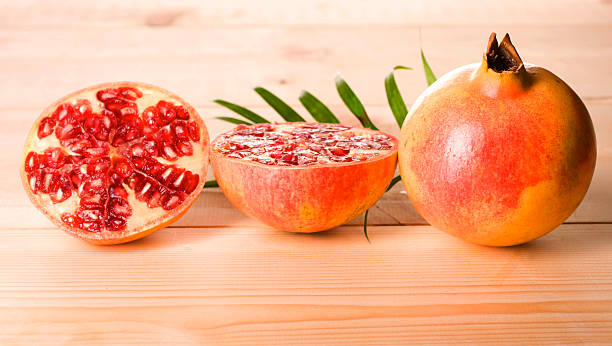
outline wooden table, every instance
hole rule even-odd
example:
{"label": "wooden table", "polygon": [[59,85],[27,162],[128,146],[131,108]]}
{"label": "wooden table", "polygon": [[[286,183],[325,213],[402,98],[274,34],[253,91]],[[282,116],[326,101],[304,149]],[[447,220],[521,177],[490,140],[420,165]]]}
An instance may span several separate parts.
{"label": "wooden table", "polygon": [[[328,344],[479,343],[502,342],[513,344],[612,343],[612,3],[608,1],[516,1],[493,4],[481,1],[385,1],[367,2],[320,0],[315,2],[257,1],[242,0],[229,4],[193,0],[155,4],[144,0],[70,1],[57,2],[36,0],[0,2],[0,197],[0,344],[257,344]],[[527,245],[509,248],[487,248],[464,243],[430,227],[418,216],[399,186],[378,202],[370,217],[370,245],[362,235],[362,216],[345,226],[315,235],[296,235],[273,230],[235,211],[218,189],[205,190],[194,207],[179,222],[143,240],[120,246],[93,247],[54,228],[29,202],[17,177],[25,134],[43,107],[70,91],[103,81],[136,80],[153,83],[175,91],[199,108],[213,136],[231,126],[212,118],[229,113],[210,101],[218,97],[249,106],[267,116],[278,119],[250,88],[263,84],[304,112],[296,98],[303,87],[322,99],[347,122],[355,124],[334,90],[333,73],[341,71],[381,128],[395,135],[399,132],[385,101],[383,79],[395,64],[414,66],[414,71],[397,71],[397,79],[409,103],[426,87],[418,53],[421,45],[437,75],[480,58],[491,30],[502,34],[508,30],[524,59],[547,67],[568,82],[585,101],[596,127],[599,159],[591,188],[575,214],[556,231]]]}

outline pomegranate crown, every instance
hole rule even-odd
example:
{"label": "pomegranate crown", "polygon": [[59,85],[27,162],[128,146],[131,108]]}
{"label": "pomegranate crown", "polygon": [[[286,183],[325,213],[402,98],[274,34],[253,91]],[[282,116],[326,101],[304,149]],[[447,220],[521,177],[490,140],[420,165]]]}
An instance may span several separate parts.
{"label": "pomegranate crown", "polygon": [[498,73],[507,72],[518,72],[523,66],[523,62],[511,41],[509,34],[505,35],[500,44],[497,41],[495,31],[490,35],[486,51],[484,57],[488,67]]}

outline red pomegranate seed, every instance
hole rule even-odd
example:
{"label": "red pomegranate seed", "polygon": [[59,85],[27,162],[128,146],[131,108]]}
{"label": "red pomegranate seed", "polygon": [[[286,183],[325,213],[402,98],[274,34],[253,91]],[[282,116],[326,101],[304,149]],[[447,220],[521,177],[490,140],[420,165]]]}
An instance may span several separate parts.
{"label": "red pomegranate seed", "polygon": [[35,170],[39,167],[39,161],[38,154],[34,152],[29,152],[25,160],[25,169],[26,173],[29,173]]}
{"label": "red pomegranate seed", "polygon": [[39,124],[37,135],[41,139],[46,137],[53,133],[56,124],[55,120],[51,117],[44,117]]}
{"label": "red pomegranate seed", "polygon": [[328,149],[331,153],[337,156],[342,156],[347,155],[350,151],[350,150],[337,147],[332,147]]}
{"label": "red pomegranate seed", "polygon": [[175,106],[176,116],[179,119],[183,120],[187,120],[190,118],[189,113],[185,108],[185,107],[178,105],[180,106]]}
{"label": "red pomegranate seed", "polygon": [[139,90],[135,88],[129,87],[119,87],[117,91],[120,96],[129,100],[135,100],[143,96],[142,92]]}
{"label": "red pomegranate seed", "polygon": [[91,116],[92,112],[92,110],[91,103],[87,100],[79,100],[75,103],[74,107],[75,111],[75,115],[77,118],[77,120],[81,121]]}
{"label": "red pomegranate seed", "polygon": [[192,141],[193,140],[195,142],[199,142],[200,140],[200,130],[199,125],[195,122],[190,122],[189,125],[189,135]]}
{"label": "red pomegranate seed", "polygon": [[73,106],[67,103],[65,103],[58,106],[58,107],[53,113],[51,117],[56,121],[61,121],[69,115],[73,115],[75,111]]}
{"label": "red pomegranate seed", "polygon": [[109,189],[109,196],[112,198],[119,198],[126,199],[128,198],[128,194],[126,190],[121,186],[119,185],[114,185],[116,186],[111,186]]}
{"label": "red pomegranate seed", "polygon": [[176,147],[179,153],[180,153],[184,156],[191,156],[193,153],[193,147],[191,143],[186,141],[187,142],[178,142],[176,143]]}
{"label": "red pomegranate seed", "polygon": [[119,93],[117,89],[111,88],[107,89],[99,90],[96,94],[97,99],[102,102],[105,102],[109,100],[117,97]]}

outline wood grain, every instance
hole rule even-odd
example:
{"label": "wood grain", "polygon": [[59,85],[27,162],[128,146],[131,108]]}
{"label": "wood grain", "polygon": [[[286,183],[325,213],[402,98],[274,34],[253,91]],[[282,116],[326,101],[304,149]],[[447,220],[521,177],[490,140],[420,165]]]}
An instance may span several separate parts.
{"label": "wood grain", "polygon": [[[61,1],[0,1],[0,220],[0,345],[82,344],[346,345],[451,344],[610,344],[612,340],[612,142],[612,86],[609,82],[612,57],[612,2],[589,0],[486,2],[479,1],[319,0],[311,2],[238,1]],[[379,200],[369,217],[371,245],[362,237],[362,217],[334,230],[309,236],[277,232],[237,212],[218,189],[205,190],[193,208],[175,224],[140,241],[113,247],[94,247],[63,234],[31,206],[20,185],[18,173],[25,134],[42,108],[66,93],[96,83],[113,80],[137,80],[154,83],[178,93],[199,109],[213,137],[231,127],[213,117],[230,114],[211,101],[218,97],[250,107],[266,117],[280,120],[251,89],[258,84],[269,88],[305,115],[296,98],[305,88],[327,103],[343,122],[357,124],[340,101],[332,81],[339,70],[365,104],[373,120],[382,129],[396,136],[399,131],[386,104],[383,80],[395,64],[414,66],[414,71],[397,71],[396,78],[409,104],[426,88],[419,52],[422,47],[438,77],[460,65],[480,60],[489,32],[509,32],[525,61],[545,66],[569,83],[585,102],[593,119],[598,141],[598,162],[591,188],[577,211],[557,230],[527,245],[509,248],[486,248],[464,243],[426,225],[399,186]]]}
{"label": "wood grain", "polygon": [[555,232],[527,245],[510,248],[486,248],[467,244],[426,226],[371,227],[372,245],[366,242],[359,227],[345,227],[315,235],[295,235],[263,228],[174,228],[161,231],[139,242],[113,247],[94,247],[51,230],[4,230],[0,235],[0,250],[5,261],[0,271],[0,277],[11,278],[0,283],[0,340],[3,344],[28,340],[79,344],[97,341],[112,344],[132,340],[141,343],[155,342],[233,344],[356,344],[420,342],[485,342],[528,343],[536,338],[541,343],[560,341],[588,343],[612,338],[612,285],[610,253],[612,246],[611,225],[565,225]]}

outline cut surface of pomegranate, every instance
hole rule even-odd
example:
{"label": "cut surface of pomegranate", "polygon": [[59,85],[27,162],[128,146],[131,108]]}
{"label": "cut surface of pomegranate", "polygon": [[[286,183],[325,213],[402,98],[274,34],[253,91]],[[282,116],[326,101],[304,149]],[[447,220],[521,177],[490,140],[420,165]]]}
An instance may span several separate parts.
{"label": "cut surface of pomegranate", "polygon": [[151,85],[129,82],[117,82],[90,87],[68,95],[47,108],[35,123],[26,141],[21,172],[24,188],[35,205],[56,224],[71,234],[94,243],[105,244],[121,243],[139,238],[167,225],[182,215],[196,199],[204,183],[208,160],[208,136],[205,125],[193,107],[172,93]]}
{"label": "cut surface of pomegranate", "polygon": [[341,162],[366,161],[394,148],[394,138],[382,133],[340,124],[312,123],[285,123],[267,124],[238,125],[235,129],[216,138],[211,149],[230,158],[236,158],[270,165],[283,166],[309,166],[330,164]]}
{"label": "cut surface of pomegranate", "polygon": [[308,123],[277,123],[271,124],[239,125],[232,130],[217,137],[211,144],[211,162],[219,186],[235,207],[250,216],[277,229],[294,232],[315,232],[329,229],[346,223],[372,206],[384,193],[392,178],[396,168],[398,142],[394,137],[377,131],[340,124]]}

